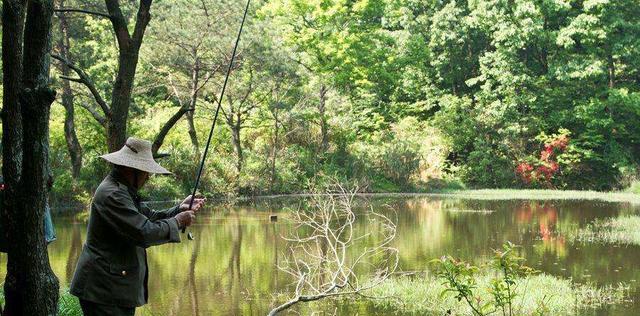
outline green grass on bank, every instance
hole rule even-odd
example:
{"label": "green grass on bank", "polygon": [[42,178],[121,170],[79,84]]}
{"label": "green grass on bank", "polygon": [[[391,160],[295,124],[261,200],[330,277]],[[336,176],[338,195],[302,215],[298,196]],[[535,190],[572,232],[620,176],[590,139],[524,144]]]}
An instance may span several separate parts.
{"label": "green grass on bank", "polygon": [[640,194],[640,181],[634,181],[626,191],[632,193],[636,194]]}
{"label": "green grass on bank", "polygon": [[595,200],[607,202],[625,202],[635,204],[640,204],[640,194],[628,192],[609,192],[587,191],[579,191],[573,190],[569,191],[557,190],[533,190],[511,189],[480,189],[478,190],[467,190],[451,191],[440,193],[409,193],[363,194],[370,196],[396,196],[401,197],[424,196],[447,197],[452,197],[464,199],[493,200]]}
{"label": "green grass on bank", "polygon": [[[628,297],[628,287],[624,285],[605,287],[599,287],[589,284],[577,284],[568,279],[564,279],[544,274],[540,274],[516,280],[517,287],[514,310],[516,315],[532,315],[542,303],[544,315],[579,315],[581,311],[607,305],[624,303]],[[405,276],[392,279],[380,286],[371,290],[368,294],[374,297],[371,301],[375,306],[411,315],[470,315],[471,311],[464,301],[455,300],[452,293],[441,295],[445,288],[433,275],[419,278]],[[482,276],[477,279],[480,298],[485,302],[490,295],[485,289],[489,288],[490,276]]]}
{"label": "green grass on bank", "polygon": [[[57,316],[83,316],[82,312],[78,298],[74,296],[69,293],[68,289],[66,289],[62,291],[61,290],[60,294],[58,306],[58,311]],[[0,290],[0,305],[3,306],[5,305],[4,293]]]}

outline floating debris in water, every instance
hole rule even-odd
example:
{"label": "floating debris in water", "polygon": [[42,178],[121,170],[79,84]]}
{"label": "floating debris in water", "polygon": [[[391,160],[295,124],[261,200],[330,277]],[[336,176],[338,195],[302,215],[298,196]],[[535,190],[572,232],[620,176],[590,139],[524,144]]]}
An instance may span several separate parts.
{"label": "floating debris in water", "polygon": [[495,212],[495,210],[483,209],[477,209],[479,210],[473,209],[446,209],[446,211],[456,213],[474,213],[489,214]]}

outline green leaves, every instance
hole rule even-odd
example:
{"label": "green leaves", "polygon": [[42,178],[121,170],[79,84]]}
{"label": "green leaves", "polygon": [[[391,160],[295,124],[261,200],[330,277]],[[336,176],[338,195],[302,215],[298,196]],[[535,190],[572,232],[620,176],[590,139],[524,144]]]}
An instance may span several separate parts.
{"label": "green leaves", "polygon": [[502,245],[502,249],[494,250],[494,257],[488,264],[489,271],[498,274],[489,281],[490,287],[488,291],[492,297],[484,303],[476,291],[477,287],[477,279],[480,275],[481,269],[464,261],[455,259],[450,256],[444,256],[439,259],[430,260],[430,264],[435,266],[437,276],[442,280],[442,284],[447,288],[441,293],[441,297],[452,293],[458,301],[465,301],[474,315],[489,315],[497,312],[504,316],[512,316],[517,314],[514,310],[516,290],[519,285],[517,281],[540,272],[524,265],[525,259],[515,254],[517,246],[508,241]]}

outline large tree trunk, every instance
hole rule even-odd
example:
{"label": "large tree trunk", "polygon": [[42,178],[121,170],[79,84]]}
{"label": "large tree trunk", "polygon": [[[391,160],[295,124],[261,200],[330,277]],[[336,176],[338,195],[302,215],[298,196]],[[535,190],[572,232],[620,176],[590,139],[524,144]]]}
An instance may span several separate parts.
{"label": "large tree trunk", "polygon": [[111,116],[107,123],[107,143],[110,152],[119,150],[125,143],[127,136],[127,121],[134,79],[138,58],[138,51],[129,52],[128,50],[122,51],[121,49],[119,60],[119,68],[112,92],[111,112]]}
{"label": "large tree trunk", "polygon": [[[72,176],[75,180],[79,178],[82,164],[82,149],[76,134],[74,119],[74,98],[69,81],[63,79],[62,84],[62,104],[65,109],[64,131],[67,148],[69,152],[72,168]],[[60,38],[57,45],[60,56],[71,62],[69,51],[70,45],[69,46],[68,23],[64,14],[59,14],[59,24]],[[65,63],[59,63],[62,76],[71,77],[71,69]],[[64,1],[60,1],[60,7],[64,7]]]}
{"label": "large tree trunk", "polygon": [[120,149],[126,141],[127,135],[127,122],[137,64],[138,63],[139,51],[146,28],[150,19],[150,7],[153,0],[144,0],[140,1],[135,27],[132,35],[129,34],[127,23],[120,9],[120,5],[118,0],[105,0],[106,7],[109,12],[118,43],[119,49],[118,71],[112,92],[110,117],[107,122],[107,142],[109,151],[116,151]]}
{"label": "large tree trunk", "polygon": [[21,108],[19,102],[19,95],[22,88],[22,43],[24,28],[24,20],[26,12],[26,0],[3,0],[2,29],[3,92],[3,99],[2,116],[3,122],[12,122],[8,124],[2,124],[3,133],[2,138],[3,160],[2,169],[6,186],[5,195],[5,209],[13,209],[12,205],[6,203],[14,201],[14,195],[20,179],[22,154],[22,121]]}
{"label": "large tree trunk", "polygon": [[320,123],[322,140],[321,143],[321,153],[325,153],[328,149],[329,143],[328,129],[328,125],[326,115],[326,97],[328,90],[324,84],[320,86],[319,101],[319,106],[318,108],[320,116]]}
{"label": "large tree trunk", "polygon": [[[12,129],[9,135],[3,133],[3,143],[7,146],[15,146],[2,153],[12,152],[18,156],[3,156],[4,162],[10,161],[8,166],[2,166],[9,185],[14,187],[8,191],[4,212],[8,247],[7,272],[4,287],[6,305],[3,315],[55,315],[57,311],[58,291],[58,280],[50,267],[44,235],[44,213],[47,201],[49,111],[56,94],[49,86],[49,56],[51,45],[51,19],[53,12],[53,1],[32,1],[28,2],[26,23],[24,19],[25,1],[16,1],[4,0],[3,5],[3,67],[5,104],[4,102],[3,128],[14,129],[18,126],[22,126],[22,135]],[[29,124],[23,124],[14,116],[17,112],[21,113],[21,121]],[[24,57],[20,52],[24,42]]]}

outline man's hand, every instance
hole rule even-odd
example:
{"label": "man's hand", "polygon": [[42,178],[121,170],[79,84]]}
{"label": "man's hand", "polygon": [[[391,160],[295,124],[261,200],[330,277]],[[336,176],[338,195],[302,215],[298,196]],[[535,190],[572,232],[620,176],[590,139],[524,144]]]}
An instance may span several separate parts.
{"label": "man's hand", "polygon": [[195,213],[192,211],[185,211],[176,215],[175,217],[178,223],[178,228],[182,229],[191,225],[195,219]]}
{"label": "man's hand", "polygon": [[[206,200],[206,198],[200,197],[196,197],[191,208],[191,211],[196,212],[203,206]],[[185,211],[189,209],[189,205],[191,201],[193,195],[189,195],[180,205],[179,209],[181,210],[179,211]]]}

